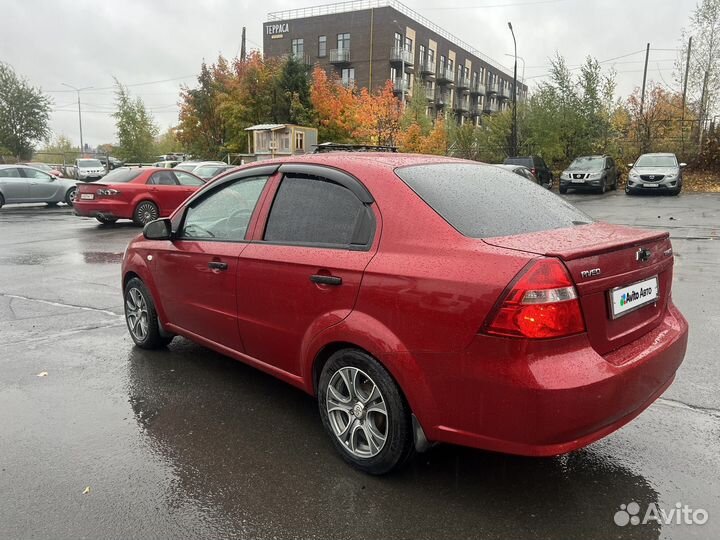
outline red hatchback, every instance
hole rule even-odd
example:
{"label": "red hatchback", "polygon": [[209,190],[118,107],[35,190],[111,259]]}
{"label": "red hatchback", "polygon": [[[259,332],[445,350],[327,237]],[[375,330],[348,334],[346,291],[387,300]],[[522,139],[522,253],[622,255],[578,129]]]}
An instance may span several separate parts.
{"label": "red hatchback", "polygon": [[88,183],[79,182],[74,211],[76,215],[96,218],[100,223],[107,224],[113,223],[120,219],[130,219],[139,225],[143,225],[160,217],[168,216],[186,199],[205,184],[205,180],[189,172],[151,167],[153,168],[123,168],[113,170],[98,182]]}
{"label": "red hatchback", "polygon": [[263,370],[317,397],[323,425],[343,458],[360,469],[375,474],[385,473],[436,441],[523,455],[550,456],[580,448],[618,429],[641,412],[668,388],[685,355],[688,325],[671,300],[673,256],[668,234],[597,222],[532,181],[493,166],[449,158],[411,155],[338,153],[307,156],[246,166],[220,177],[190,198],[170,218],[151,222],[126,250],[122,274],[126,319],[133,341],[143,348],[160,347],[178,334]]}

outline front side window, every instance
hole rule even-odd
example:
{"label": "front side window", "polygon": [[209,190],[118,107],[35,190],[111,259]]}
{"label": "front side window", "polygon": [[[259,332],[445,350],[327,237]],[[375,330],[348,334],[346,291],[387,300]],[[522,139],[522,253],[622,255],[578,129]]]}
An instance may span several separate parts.
{"label": "front side window", "polygon": [[188,207],[184,220],[180,236],[188,240],[207,240],[244,241],[250,219],[268,178],[266,175],[238,180],[233,183],[225,185]]}
{"label": "front side window", "polygon": [[177,185],[174,174],[170,171],[160,171],[153,174],[149,179],[148,184],[154,185],[158,185],[171,186]]}
{"label": "front side window", "polygon": [[324,245],[338,247],[363,246],[370,243],[372,230],[372,220],[369,209],[346,187],[316,176],[300,175],[287,175],[283,180],[276,195],[268,219],[263,240],[280,243]]}
{"label": "front side window", "polygon": [[[205,183],[195,176],[186,172],[182,171],[174,171],[173,173],[177,180],[180,185],[189,186],[201,186]],[[224,167],[218,167],[221,169]],[[218,168],[216,166],[216,171]]]}
{"label": "front side window", "polygon": [[323,35],[324,36],[319,36],[318,41],[318,56],[321,57],[325,57],[327,54],[327,37]]}
{"label": "front side window", "polygon": [[32,168],[25,168],[21,170],[23,170],[27,178],[46,181],[51,181],[52,177],[46,173]]}

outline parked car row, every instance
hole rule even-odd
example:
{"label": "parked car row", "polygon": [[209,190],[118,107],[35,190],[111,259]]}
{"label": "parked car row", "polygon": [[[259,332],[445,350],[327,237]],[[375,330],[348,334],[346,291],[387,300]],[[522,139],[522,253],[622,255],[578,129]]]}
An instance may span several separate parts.
{"label": "parked car row", "polygon": [[5,204],[26,203],[46,203],[52,207],[60,203],[72,205],[75,199],[77,189],[75,180],[60,178],[40,169],[24,165],[0,165],[0,208]]}

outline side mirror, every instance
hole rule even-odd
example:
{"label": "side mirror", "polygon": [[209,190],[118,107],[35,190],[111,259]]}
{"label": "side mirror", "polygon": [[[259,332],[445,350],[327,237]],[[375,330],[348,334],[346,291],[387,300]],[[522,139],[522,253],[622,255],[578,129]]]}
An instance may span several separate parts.
{"label": "side mirror", "polygon": [[680,168],[683,168],[687,166],[687,164],[683,162],[679,164]]}
{"label": "side mirror", "polygon": [[52,174],[50,176],[50,180],[51,182],[57,180],[57,176],[56,176]]}
{"label": "side mirror", "polygon": [[149,240],[170,240],[172,236],[172,228],[170,218],[160,218],[162,219],[157,219],[148,223],[144,226],[143,233],[144,237]]}
{"label": "side mirror", "polygon": [[628,168],[632,168],[634,165],[634,163],[629,163],[627,164]]}

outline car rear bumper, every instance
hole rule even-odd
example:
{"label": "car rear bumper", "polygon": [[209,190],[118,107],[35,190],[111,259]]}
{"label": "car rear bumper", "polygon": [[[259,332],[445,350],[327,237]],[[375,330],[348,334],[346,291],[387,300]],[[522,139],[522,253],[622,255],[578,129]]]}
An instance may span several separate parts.
{"label": "car rear bumper", "polygon": [[103,200],[83,201],[76,199],[73,209],[73,213],[79,216],[86,217],[112,219],[131,219],[131,210],[127,204],[115,201]]}
{"label": "car rear bumper", "polygon": [[[438,355],[412,355],[427,375],[426,382],[432,397],[415,406],[416,396],[409,400],[429,439],[507,453],[534,456],[549,456],[565,453],[585,446],[613,432],[637,416],[664,392],[671,383],[685,355],[688,331],[687,322],[671,303],[663,320],[658,326],[636,341],[603,357],[591,348],[585,335],[533,344],[514,340],[479,335],[466,352],[449,362],[438,362]],[[433,404],[431,410],[423,406],[428,402]]]}

